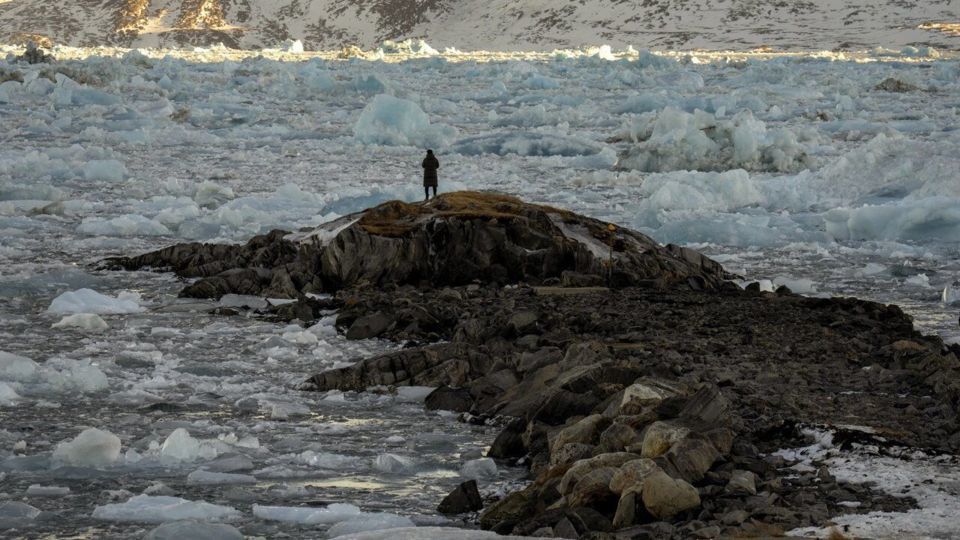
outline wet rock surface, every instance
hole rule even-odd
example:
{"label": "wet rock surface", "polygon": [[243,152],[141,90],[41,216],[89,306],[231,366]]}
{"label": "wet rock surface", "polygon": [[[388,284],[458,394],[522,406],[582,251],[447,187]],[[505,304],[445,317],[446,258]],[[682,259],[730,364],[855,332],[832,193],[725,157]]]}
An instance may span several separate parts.
{"label": "wet rock surface", "polygon": [[[903,510],[915,502],[880,494],[868,486],[839,483],[826,469],[802,471],[771,451],[804,444],[800,426],[865,425],[873,433],[841,431],[838,444],[869,443],[956,452],[960,447],[957,405],[960,398],[960,349],[914,330],[911,320],[897,307],[846,298],[805,298],[781,289],[772,294],[723,282],[723,269],[692,251],[660,247],[629,230],[604,239],[605,224],[508,200],[467,198],[467,202],[439,199],[429,207],[391,203],[299,236],[275,232],[240,246],[180,245],[139,257],[109,261],[114,267],[163,267],[200,280],[188,286],[184,294],[284,294],[299,301],[271,311],[278,319],[316,316],[336,307],[338,329],[352,339],[382,338],[405,344],[402,349],[312,376],[300,386],[304,390],[362,390],[374,386],[434,386],[426,407],[460,412],[473,423],[503,419],[504,428],[491,446],[488,457],[521,461],[530,468],[532,483],[485,507],[479,525],[495,532],[573,538],[696,538],[776,536],[796,527],[823,525],[840,513]],[[581,276],[603,276],[606,268],[591,241],[623,240],[612,270],[601,282]],[[475,510],[473,493],[455,491],[444,507],[452,512]],[[318,301],[311,292],[333,293],[334,297]]]}

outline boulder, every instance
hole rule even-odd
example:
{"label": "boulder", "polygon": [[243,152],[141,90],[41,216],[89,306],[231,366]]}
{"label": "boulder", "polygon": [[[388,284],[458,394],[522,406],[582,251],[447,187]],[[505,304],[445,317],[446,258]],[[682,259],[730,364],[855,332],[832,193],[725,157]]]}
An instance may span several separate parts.
{"label": "boulder", "polygon": [[466,412],[470,411],[473,405],[474,401],[469,391],[465,388],[453,388],[446,386],[440,386],[425,397],[425,408],[428,410],[446,410],[456,412]]}
{"label": "boulder", "polygon": [[641,492],[631,490],[621,495],[612,521],[612,528],[615,530],[620,529],[634,525],[637,521],[637,514],[638,506],[642,501]]}
{"label": "boulder", "polygon": [[686,427],[670,421],[658,421],[652,423],[646,427],[642,434],[642,439],[640,445],[640,456],[647,458],[654,458],[662,455],[668,451],[675,443],[681,440],[690,433],[690,429]]}
{"label": "boulder", "polygon": [[571,492],[572,488],[585,476],[590,472],[596,469],[611,467],[618,468],[625,462],[640,458],[638,455],[624,452],[601,454],[590,458],[577,461],[564,475],[561,481],[559,488],[560,493],[565,495]]}
{"label": "boulder", "polygon": [[527,423],[521,419],[514,419],[498,434],[487,453],[489,457],[497,459],[517,458],[523,456],[526,452],[526,447],[524,443],[523,436]]}
{"label": "boulder", "polygon": [[587,506],[592,507],[603,507],[612,503],[617,496],[608,488],[617,469],[613,467],[601,467],[592,470],[581,477],[566,496],[567,504],[571,507]]}
{"label": "boulder", "polygon": [[600,451],[605,453],[612,452],[620,452],[638,440],[639,436],[636,430],[627,424],[619,423],[613,423],[602,432],[599,436],[598,446]]}
{"label": "boulder", "polygon": [[753,472],[742,470],[734,470],[731,474],[730,479],[726,486],[726,492],[737,495],[757,495],[756,482],[756,476]]}
{"label": "boulder", "polygon": [[673,383],[659,379],[643,378],[625,388],[619,409],[620,414],[629,415],[638,414],[647,409],[653,408],[660,404],[663,400],[681,393],[680,389]]}
{"label": "boulder", "polygon": [[609,487],[612,492],[617,494],[621,494],[631,490],[640,492],[644,482],[647,477],[660,469],[653,460],[645,458],[625,462],[612,477]]}
{"label": "boulder", "polygon": [[534,503],[531,499],[529,489],[512,493],[495,503],[481,514],[479,521],[482,529],[509,532],[518,523],[530,515],[534,509]]}
{"label": "boulder", "polygon": [[676,442],[664,456],[666,463],[665,470],[673,476],[691,482],[696,482],[702,479],[704,475],[710,468],[719,456],[718,452],[709,441],[699,437],[688,437]]}
{"label": "boulder", "polygon": [[372,314],[356,319],[350,327],[346,334],[346,338],[350,340],[357,340],[374,338],[379,336],[388,330],[395,322],[393,318],[382,312],[377,312]]}
{"label": "boulder", "polygon": [[475,511],[482,509],[483,505],[478,489],[476,480],[470,480],[462,483],[445,497],[438,506],[438,512],[445,514],[458,514]]}
{"label": "boulder", "polygon": [[595,414],[584,418],[570,426],[559,431],[550,444],[551,448],[559,448],[571,443],[594,444],[600,432],[610,421],[601,415]]}
{"label": "boulder", "polygon": [[715,426],[725,420],[730,407],[730,402],[723,395],[717,385],[707,384],[702,387],[687,401],[686,405],[680,413],[679,417],[709,426]]}
{"label": "boulder", "polygon": [[552,451],[549,464],[550,468],[554,468],[566,465],[571,464],[582,459],[586,459],[592,456],[596,447],[594,445],[578,443],[568,443]]}
{"label": "boulder", "polygon": [[700,503],[700,498],[697,489],[684,480],[672,478],[662,471],[656,471],[645,479],[642,491],[642,501],[647,511],[657,519],[667,519],[687,510],[698,507]]}

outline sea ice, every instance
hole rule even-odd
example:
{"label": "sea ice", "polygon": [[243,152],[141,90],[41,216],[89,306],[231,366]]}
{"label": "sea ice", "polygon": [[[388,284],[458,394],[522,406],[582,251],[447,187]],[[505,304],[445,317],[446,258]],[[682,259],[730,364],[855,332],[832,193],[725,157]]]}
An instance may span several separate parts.
{"label": "sea ice", "polygon": [[31,359],[22,356],[0,351],[0,380],[19,382],[23,382],[33,380],[37,375],[39,365]]}
{"label": "sea ice", "polygon": [[7,406],[13,406],[20,398],[16,391],[6,382],[0,381],[0,405]]}
{"label": "sea ice", "polygon": [[95,428],[87,428],[71,441],[61,442],[55,449],[52,456],[54,462],[71,465],[97,467],[103,467],[116,462],[120,455],[121,443],[120,439],[112,433]]}
{"label": "sea ice", "polygon": [[165,523],[151,530],[144,536],[142,540],[243,540],[244,536],[240,531],[231,525],[219,523],[211,523],[193,520],[185,520]]}
{"label": "sea ice", "polygon": [[24,495],[35,497],[56,497],[68,495],[71,491],[69,487],[51,486],[45,486],[37,484],[33,484],[28,487]]}
{"label": "sea ice", "polygon": [[604,149],[603,145],[585,138],[534,132],[504,132],[490,135],[482,135],[463,139],[459,141],[452,147],[452,151],[465,155],[473,155],[494,154],[502,156],[513,154],[523,156],[564,156],[568,157],[596,155]]}
{"label": "sea ice", "polygon": [[187,485],[216,485],[239,484],[253,484],[258,481],[254,476],[241,474],[224,473],[201,470],[197,470],[190,473],[187,477]]}
{"label": "sea ice", "polygon": [[133,236],[168,236],[173,234],[169,228],[158,221],[136,214],[129,214],[107,219],[95,217],[84,218],[77,228],[77,232],[88,235],[128,237]]}
{"label": "sea ice", "polygon": [[414,468],[416,463],[413,459],[400,455],[388,453],[384,453],[377,456],[373,461],[373,465],[376,470],[386,473],[403,473],[408,472]]}
{"label": "sea ice", "polygon": [[19,527],[27,524],[35,519],[41,513],[40,509],[19,501],[5,501],[0,504],[0,529]]}
{"label": "sea ice", "polygon": [[334,503],[324,507],[293,507],[253,505],[252,509],[254,516],[262,519],[308,525],[337,523],[357,516],[361,514],[359,507],[349,504]]}
{"label": "sea ice", "polygon": [[108,328],[107,324],[99,315],[91,313],[76,313],[76,314],[65,316],[58,322],[53,324],[51,328],[78,328],[85,331],[93,333],[102,332]]}
{"label": "sea ice", "polygon": [[307,450],[298,455],[299,461],[311,466],[326,469],[338,470],[357,466],[361,460],[359,457],[328,453],[318,453],[311,450]]}
{"label": "sea ice", "polygon": [[525,537],[506,535],[502,536],[490,531],[484,531],[447,527],[417,527],[413,528],[406,527],[375,531],[360,532],[338,537],[338,540],[525,540],[533,537]]}
{"label": "sea ice", "polygon": [[748,108],[728,119],[699,110],[689,113],[673,107],[666,107],[661,112],[640,114],[618,136],[637,143],[620,158],[619,166],[646,172],[662,172],[680,170],[725,170],[739,168],[758,170],[788,171],[801,168],[805,163],[808,139],[815,137],[812,133],[800,133],[786,129],[768,130],[764,122],[756,118]]}
{"label": "sea ice", "polygon": [[440,147],[448,145],[458,131],[451,126],[440,124],[432,124],[426,113],[414,102],[384,94],[379,94],[363,110],[354,127],[354,135],[357,141],[367,144],[376,144],[400,146]]}
{"label": "sea ice", "polygon": [[83,168],[84,179],[98,181],[121,182],[127,173],[126,167],[120,161],[113,159],[105,160],[92,160],[85,164]]}
{"label": "sea ice", "polygon": [[212,504],[200,501],[192,501],[176,497],[162,496],[139,495],[131,498],[125,502],[96,506],[91,517],[97,519],[122,522],[162,523],[167,521],[190,520],[229,521],[240,517],[241,513],[231,507]]}
{"label": "sea ice", "polygon": [[489,480],[495,478],[497,474],[497,467],[495,461],[490,458],[478,458],[480,459],[471,460],[464,463],[460,470],[460,476],[467,479],[482,480]]}
{"label": "sea ice", "polygon": [[161,457],[168,458],[179,461],[194,461],[200,459],[211,459],[216,457],[218,453],[217,448],[212,445],[207,441],[198,440],[190,435],[189,431],[183,428],[177,428],[166,438],[160,448],[160,453]]}
{"label": "sea ice", "polygon": [[47,310],[50,313],[64,314],[79,313],[106,314],[125,314],[140,313],[146,310],[139,305],[139,296],[121,293],[116,298],[108,296],[87,288],[74,291],[69,291],[60,295],[53,300]]}
{"label": "sea ice", "polygon": [[335,524],[327,531],[329,537],[334,538],[344,535],[361,532],[407,527],[412,527],[415,525],[410,518],[388,513],[361,513],[360,515]]}

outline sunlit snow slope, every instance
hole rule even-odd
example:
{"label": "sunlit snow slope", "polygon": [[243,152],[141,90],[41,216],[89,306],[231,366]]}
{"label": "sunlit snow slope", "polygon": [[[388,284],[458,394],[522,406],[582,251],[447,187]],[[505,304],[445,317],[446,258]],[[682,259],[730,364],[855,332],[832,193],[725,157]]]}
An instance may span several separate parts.
{"label": "sunlit snow slope", "polygon": [[219,42],[238,48],[264,48],[297,38],[312,50],[354,44],[370,49],[387,39],[420,38],[465,50],[546,50],[608,43],[616,47],[742,49],[768,46],[779,49],[860,49],[878,46],[929,45],[940,48],[958,48],[960,38],[950,25],[960,22],[960,0],[932,0],[911,3],[900,0],[822,0],[787,2],[772,0],[583,0],[575,3],[549,0],[0,0],[0,41],[20,41],[40,35],[62,44],[89,46],[102,45],[145,46],[206,45]]}

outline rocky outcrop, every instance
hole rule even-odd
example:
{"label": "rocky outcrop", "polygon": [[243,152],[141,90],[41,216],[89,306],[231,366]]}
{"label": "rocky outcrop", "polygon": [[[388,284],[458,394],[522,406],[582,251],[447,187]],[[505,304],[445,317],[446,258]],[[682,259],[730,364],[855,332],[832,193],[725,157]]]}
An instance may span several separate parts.
{"label": "rocky outcrop", "polygon": [[109,259],[106,266],[117,268],[170,270],[185,278],[202,278],[183,290],[182,297],[216,298],[229,293],[295,298],[307,292],[330,292],[362,285],[463,285],[475,281],[505,284],[523,282],[535,284],[570,282],[602,283],[617,287],[717,289],[725,275],[721,265],[690,249],[672,245],[663,247],[645,235],[566,211],[525,203],[511,197],[470,192],[444,194],[422,205],[393,201],[312,229],[295,233],[276,231],[256,237],[243,246],[192,243],[178,245],[136,257]]}
{"label": "rocky outcrop", "polygon": [[[607,532],[625,537],[689,538],[696,537],[776,536],[795,527],[821,525],[831,516],[852,511],[841,501],[859,500],[859,511],[904,509],[912,501],[884,496],[861,487],[841,483],[817,471],[798,474],[787,463],[764,457],[761,453],[802,444],[797,426],[834,423],[849,418],[882,432],[886,444],[954,450],[960,447],[960,425],[956,424],[958,366],[955,352],[938,339],[920,335],[899,308],[851,299],[820,299],[729,288],[713,291],[632,289],[581,289],[559,296],[556,288],[473,286],[436,290],[407,287],[342,291],[339,326],[346,331],[375,314],[384,337],[417,345],[310,377],[303,390],[361,390],[374,385],[436,385],[426,406],[470,413],[471,422],[498,416],[512,418],[493,442],[487,456],[528,463],[534,482],[487,507],[479,518],[481,526],[501,533],[571,537]],[[926,407],[904,407],[904,403],[926,401]]]}
{"label": "rocky outcrop", "polygon": [[[406,385],[437,387],[426,399],[427,408],[459,411],[472,422],[504,425],[486,457],[521,462],[530,467],[532,483],[487,506],[479,517],[480,526],[501,533],[540,536],[654,538],[770,537],[797,527],[819,526],[839,513],[901,510],[913,504],[910,499],[884,496],[866,487],[839,482],[826,470],[796,470],[774,450],[802,445],[801,426],[857,423],[877,433],[838,431],[834,442],[924,448],[943,452],[960,451],[960,347],[916,332],[909,317],[896,307],[846,298],[804,298],[782,288],[773,294],[724,282],[720,266],[692,251],[659,245],[639,233],[612,230],[603,222],[501,196],[458,192],[419,206],[394,201],[310,231],[270,233],[239,247],[188,244],[109,263],[115,267],[168,269],[196,280],[182,294],[213,297],[229,292],[297,297],[271,314],[279,318],[310,318],[325,308],[338,307],[336,326],[350,339],[387,338],[405,347],[310,377],[300,388],[309,391],[352,391]],[[443,512],[473,512],[481,505],[474,485],[464,484],[441,504]],[[305,293],[332,292],[332,298],[320,300]],[[841,503],[859,501],[855,509]]]}

